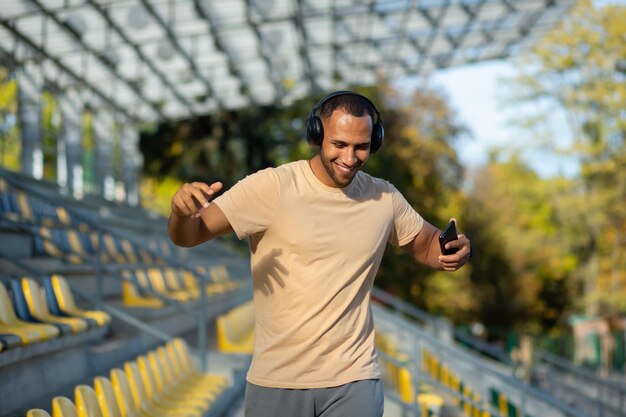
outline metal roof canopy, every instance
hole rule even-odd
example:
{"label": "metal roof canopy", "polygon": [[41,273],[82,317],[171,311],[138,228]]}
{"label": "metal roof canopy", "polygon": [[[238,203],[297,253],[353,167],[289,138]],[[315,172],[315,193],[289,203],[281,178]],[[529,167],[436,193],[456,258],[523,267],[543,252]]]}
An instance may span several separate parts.
{"label": "metal roof canopy", "polygon": [[372,85],[380,73],[389,79],[419,75],[441,68],[508,57],[522,51],[557,21],[577,0],[3,0],[0,9],[0,64],[25,67],[40,72],[41,78],[60,91],[79,91],[93,107],[107,106],[133,120],[181,119],[225,109],[235,109],[245,106],[288,102],[314,92],[344,88],[349,85]]}

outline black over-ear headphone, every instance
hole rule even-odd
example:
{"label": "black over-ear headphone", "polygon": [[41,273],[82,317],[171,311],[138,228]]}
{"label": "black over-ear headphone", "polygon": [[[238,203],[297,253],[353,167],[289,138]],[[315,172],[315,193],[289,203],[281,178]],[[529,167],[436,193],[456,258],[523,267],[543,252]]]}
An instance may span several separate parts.
{"label": "black over-ear headphone", "polygon": [[376,120],[373,125],[370,148],[370,153],[374,153],[381,147],[384,137],[384,130],[380,114],[375,105],[366,97],[357,93],[349,91],[336,91],[322,98],[311,110],[306,121],[306,132],[307,142],[313,146],[321,146],[324,137],[322,121],[315,113],[322,107],[324,103],[333,98],[342,95],[352,95],[360,97],[364,99],[372,105],[376,115]]}

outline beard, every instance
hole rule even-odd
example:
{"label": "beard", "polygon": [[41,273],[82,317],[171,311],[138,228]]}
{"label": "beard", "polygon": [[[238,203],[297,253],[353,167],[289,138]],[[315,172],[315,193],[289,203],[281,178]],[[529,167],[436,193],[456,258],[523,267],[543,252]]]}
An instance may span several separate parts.
{"label": "beard", "polygon": [[334,164],[324,155],[323,145],[320,149],[320,159],[325,170],[328,175],[338,188],[342,188],[348,186],[352,181],[356,175],[356,174],[362,165],[360,161],[352,171],[350,176],[345,176],[338,174],[333,166]]}

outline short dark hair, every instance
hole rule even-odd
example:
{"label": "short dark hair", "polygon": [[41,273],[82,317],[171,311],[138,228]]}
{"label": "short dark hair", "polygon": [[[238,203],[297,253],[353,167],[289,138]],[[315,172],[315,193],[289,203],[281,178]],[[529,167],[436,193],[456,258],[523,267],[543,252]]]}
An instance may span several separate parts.
{"label": "short dark hair", "polygon": [[365,115],[369,115],[373,124],[375,121],[375,107],[366,99],[358,95],[350,94],[342,94],[330,99],[323,104],[320,109],[320,118],[325,119],[329,119],[335,110],[340,109],[353,116],[357,117],[361,117]]}

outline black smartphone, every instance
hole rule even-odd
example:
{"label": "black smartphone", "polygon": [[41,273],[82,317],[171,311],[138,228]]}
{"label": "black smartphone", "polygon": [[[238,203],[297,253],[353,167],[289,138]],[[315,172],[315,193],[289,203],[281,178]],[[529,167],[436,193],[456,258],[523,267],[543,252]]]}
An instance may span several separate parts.
{"label": "black smartphone", "polygon": [[457,240],[458,239],[456,227],[455,222],[451,221],[442,232],[439,237],[439,241],[441,249],[441,253],[444,255],[448,255],[456,253],[460,249],[456,248],[445,249],[445,244],[451,241]]}

